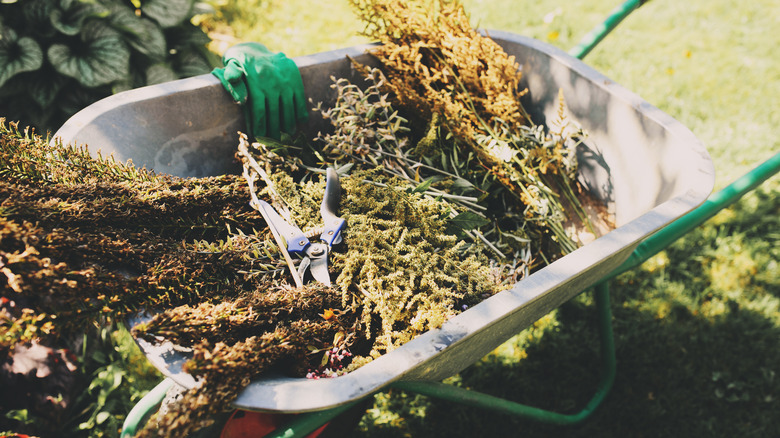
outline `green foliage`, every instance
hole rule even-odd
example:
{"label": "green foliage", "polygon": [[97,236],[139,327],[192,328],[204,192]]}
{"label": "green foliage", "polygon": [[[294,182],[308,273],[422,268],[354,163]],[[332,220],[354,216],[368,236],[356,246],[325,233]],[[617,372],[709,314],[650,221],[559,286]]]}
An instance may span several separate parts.
{"label": "green foliage", "polygon": [[0,176],[6,181],[21,181],[40,184],[46,183],[71,185],[75,184],[94,183],[109,180],[138,183],[159,181],[161,178],[144,169],[139,169],[129,164],[117,163],[112,156],[105,158],[98,152],[96,158],[92,157],[85,146],[64,145],[59,142],[52,144],[43,143],[39,137],[30,134],[29,127],[22,132],[16,123],[5,124],[5,119],[0,117]]}
{"label": "green foliage", "polygon": [[117,437],[126,414],[162,377],[156,369],[138,353],[138,348],[130,334],[121,326],[109,326],[90,331],[85,337],[85,355],[82,366],[82,371],[89,383],[85,391],[77,400],[76,410],[78,414],[69,425],[69,436],[80,436],[92,438],[105,437]]}
{"label": "green foliage", "polygon": [[116,92],[208,72],[219,60],[205,48],[211,40],[201,29],[190,22],[193,16],[209,10],[207,4],[193,0],[16,0],[0,2],[0,115],[34,127],[40,132],[54,131],[76,112],[91,103]]}
{"label": "green foliage", "polygon": [[[35,391],[44,392],[41,398],[48,397],[55,400],[47,404],[30,404],[25,408],[10,409],[0,414],[0,431],[11,426],[15,432],[44,437],[64,436],[82,438],[118,437],[124,417],[142,397],[161,380],[162,376],[142,355],[130,334],[120,326],[105,323],[101,327],[91,327],[83,336],[71,341],[74,351],[79,350],[78,357],[71,355],[72,360],[79,366],[68,373],[59,368],[55,373],[48,366],[43,367],[53,373],[46,377],[54,386],[31,386]],[[7,436],[1,431],[0,436]]]}

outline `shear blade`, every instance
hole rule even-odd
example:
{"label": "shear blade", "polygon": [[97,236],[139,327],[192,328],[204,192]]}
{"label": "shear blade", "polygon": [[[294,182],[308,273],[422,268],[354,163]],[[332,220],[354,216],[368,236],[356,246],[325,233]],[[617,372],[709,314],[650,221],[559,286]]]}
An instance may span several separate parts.
{"label": "shear blade", "polygon": [[313,243],[307,250],[307,256],[302,259],[297,270],[302,279],[308,269],[310,271],[314,280],[329,286],[331,285],[329,273],[327,265],[328,253],[328,246],[322,243]]}
{"label": "shear blade", "polygon": [[321,258],[316,258],[311,260],[310,269],[312,275],[315,280],[328,286],[330,286],[331,282],[327,266],[327,260],[326,256]]}
{"label": "shear blade", "polygon": [[298,267],[297,271],[300,277],[304,278],[306,272],[310,266],[311,264],[311,259],[308,257],[304,257],[301,261]]}

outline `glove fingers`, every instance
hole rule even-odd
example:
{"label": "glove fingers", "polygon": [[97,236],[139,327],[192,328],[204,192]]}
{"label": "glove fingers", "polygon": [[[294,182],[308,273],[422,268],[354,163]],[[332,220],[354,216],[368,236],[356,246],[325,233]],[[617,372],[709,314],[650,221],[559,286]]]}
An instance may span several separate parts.
{"label": "glove fingers", "polygon": [[243,80],[229,80],[226,74],[227,73],[225,68],[221,69],[213,69],[212,74],[218,78],[222,84],[224,89],[230,94],[234,101],[242,104],[246,102],[247,96],[247,91],[246,86]]}
{"label": "glove fingers", "polygon": [[294,61],[288,60],[291,71],[288,77],[289,78],[289,82],[288,86],[292,93],[293,106],[296,118],[296,121],[302,121],[308,119],[308,113],[306,97],[304,91],[304,86],[302,78],[297,66]]}
{"label": "glove fingers", "polygon": [[296,63],[281,53],[273,53],[260,43],[242,43],[229,48],[223,57],[224,69],[214,73],[235,100],[242,104],[248,121],[247,131],[253,136],[263,136],[279,139],[281,130],[293,132],[298,121],[307,118],[306,102],[303,92],[303,84]]}
{"label": "glove fingers", "polygon": [[303,88],[301,87],[298,92],[294,93],[294,110],[297,121],[304,121],[308,119],[308,106],[306,102],[306,99],[303,93]]}
{"label": "glove fingers", "polygon": [[273,94],[266,97],[266,101],[267,105],[266,110],[267,110],[266,115],[267,118],[266,123],[266,136],[275,139],[280,139],[280,123],[281,99],[278,94]]}
{"label": "glove fingers", "polygon": [[267,120],[266,95],[255,90],[248,100],[251,107],[251,121],[252,137],[262,137],[267,136]]}
{"label": "glove fingers", "polygon": [[242,79],[245,75],[245,71],[237,60],[231,58],[225,66],[224,73],[224,78],[228,81],[232,83]]}
{"label": "glove fingers", "polygon": [[293,133],[297,121],[296,118],[293,94],[287,90],[282,96],[281,109],[280,107],[281,117],[281,130],[288,133]]}

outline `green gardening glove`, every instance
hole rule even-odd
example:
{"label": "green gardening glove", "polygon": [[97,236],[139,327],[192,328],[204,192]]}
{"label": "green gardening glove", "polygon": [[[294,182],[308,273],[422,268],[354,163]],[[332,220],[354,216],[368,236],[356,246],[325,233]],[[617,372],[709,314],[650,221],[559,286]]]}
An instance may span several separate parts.
{"label": "green gardening glove", "polygon": [[223,55],[224,68],[216,69],[212,71],[236,102],[242,106],[245,115],[249,139],[262,136],[280,139],[280,130],[292,134],[297,122],[305,120],[308,116],[304,94],[302,78],[295,62],[282,53],[272,53],[262,44],[250,42],[238,44],[229,48]]}

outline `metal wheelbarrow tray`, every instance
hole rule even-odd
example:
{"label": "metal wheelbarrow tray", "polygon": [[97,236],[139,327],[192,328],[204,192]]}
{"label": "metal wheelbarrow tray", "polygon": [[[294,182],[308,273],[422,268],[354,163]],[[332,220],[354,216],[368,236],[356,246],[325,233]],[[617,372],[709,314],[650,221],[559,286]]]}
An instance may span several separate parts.
{"label": "metal wheelbarrow tray", "polygon": [[[602,279],[620,265],[642,240],[704,202],[714,185],[714,169],[708,153],[694,135],[682,124],[568,54],[539,41],[510,33],[493,31],[488,34],[522,65],[523,85],[529,89],[523,103],[536,124],[556,114],[558,90],[562,88],[571,116],[589,135],[578,153],[581,181],[606,204],[617,225],[614,230],[531,275],[506,290],[452,318],[439,329],[426,332],[401,347],[342,377],[314,380],[271,375],[252,382],[233,403],[237,408],[273,412],[305,412],[332,408],[367,396],[394,382],[419,380],[437,381],[458,373],[552,310]],[[84,144],[122,161],[132,159],[136,165],[175,175],[193,177],[240,172],[233,158],[238,141],[237,131],[244,130],[243,114],[213,75],[205,75],[119,93],[94,104],[75,115],[54,135],[65,143]],[[327,106],[336,101],[330,76],[349,78],[355,84],[363,83],[345,55],[370,64],[366,45],[296,58],[308,97]],[[139,340],[139,345],[158,369],[184,387],[192,387],[196,382],[180,368],[187,356],[168,345],[156,347]],[[313,135],[328,125],[312,112],[307,130]]]}

